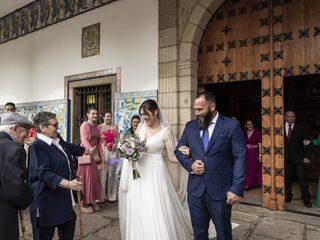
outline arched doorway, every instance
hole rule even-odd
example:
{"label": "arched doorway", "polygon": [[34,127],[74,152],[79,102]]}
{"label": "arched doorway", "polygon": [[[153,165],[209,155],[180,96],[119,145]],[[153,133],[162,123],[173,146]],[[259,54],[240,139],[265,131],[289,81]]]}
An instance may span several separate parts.
{"label": "arched doorway", "polygon": [[269,1],[227,0],[211,17],[204,30],[198,49],[197,60],[198,64],[198,86],[212,86],[222,83],[229,83],[231,87],[233,82],[244,81],[250,81],[254,79],[261,79],[261,124],[263,152],[263,172],[262,205],[268,208],[280,210],[284,209],[284,140],[283,114],[285,110],[283,100],[283,82],[285,77],[301,75],[315,74],[320,72],[320,57],[317,50],[320,43],[320,17],[317,13],[320,9],[320,2],[315,0],[297,1]]}

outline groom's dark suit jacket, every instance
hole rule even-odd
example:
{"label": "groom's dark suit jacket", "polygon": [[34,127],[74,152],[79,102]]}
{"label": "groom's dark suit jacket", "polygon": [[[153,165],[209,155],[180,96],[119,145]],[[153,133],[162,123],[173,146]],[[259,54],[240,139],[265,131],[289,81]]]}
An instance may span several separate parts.
{"label": "groom's dark suit jacket", "polygon": [[[188,194],[190,194],[198,197],[202,196],[205,190],[213,200],[222,200],[226,199],[226,193],[229,191],[239,196],[243,196],[243,192],[246,164],[246,148],[243,133],[241,130],[239,122],[224,116],[219,115],[213,132],[206,151],[204,150],[201,139],[198,120],[193,120],[187,123],[185,129],[176,149],[176,156],[184,168],[190,173],[192,172],[191,165],[196,160],[203,160],[205,167],[204,175],[198,176],[194,174],[189,174],[188,187]],[[192,154],[191,159],[183,155],[178,149],[181,146],[188,146]]]}

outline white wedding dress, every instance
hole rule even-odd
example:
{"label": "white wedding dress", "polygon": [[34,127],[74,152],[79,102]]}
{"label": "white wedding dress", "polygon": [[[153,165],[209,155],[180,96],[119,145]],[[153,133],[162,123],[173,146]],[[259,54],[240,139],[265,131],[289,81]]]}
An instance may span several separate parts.
{"label": "white wedding dress", "polygon": [[[147,139],[147,151],[142,154],[136,165],[141,178],[133,180],[131,164],[125,159],[123,165],[121,176],[119,192],[119,213],[121,233],[123,240],[184,240],[193,239],[193,233],[190,219],[179,200],[168,172],[164,158],[164,151],[174,154],[174,141],[169,141],[173,134],[170,128],[164,127],[162,130]],[[145,139],[146,126],[143,125],[139,133],[141,140]],[[168,145],[172,145],[169,152]]]}

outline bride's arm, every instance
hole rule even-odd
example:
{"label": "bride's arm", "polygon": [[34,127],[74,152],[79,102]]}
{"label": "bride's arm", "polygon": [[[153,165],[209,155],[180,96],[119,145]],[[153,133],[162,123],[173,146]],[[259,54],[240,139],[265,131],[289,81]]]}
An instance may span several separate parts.
{"label": "bride's arm", "polygon": [[177,144],[177,142],[173,132],[172,129],[168,128],[165,128],[164,130],[163,137],[166,149],[168,159],[172,162],[174,163],[178,163],[178,161],[175,155],[174,151]]}

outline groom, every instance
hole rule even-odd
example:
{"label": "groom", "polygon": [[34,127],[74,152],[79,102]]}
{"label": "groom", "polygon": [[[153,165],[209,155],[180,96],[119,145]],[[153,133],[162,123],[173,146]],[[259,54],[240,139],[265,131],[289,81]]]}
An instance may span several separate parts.
{"label": "groom", "polygon": [[[210,218],[215,225],[217,236],[217,240],[227,240],[232,239],[231,214],[232,204],[239,202],[243,192],[245,174],[246,154],[246,148],[243,135],[238,121],[229,118],[221,115],[216,111],[216,100],[214,95],[209,92],[203,92],[198,95],[194,101],[194,109],[197,119],[187,123],[185,129],[176,149],[175,153],[182,166],[189,172],[188,189],[188,202],[194,234],[195,240],[208,240],[208,230]],[[190,148],[191,157],[184,155],[179,149],[182,145]]]}

